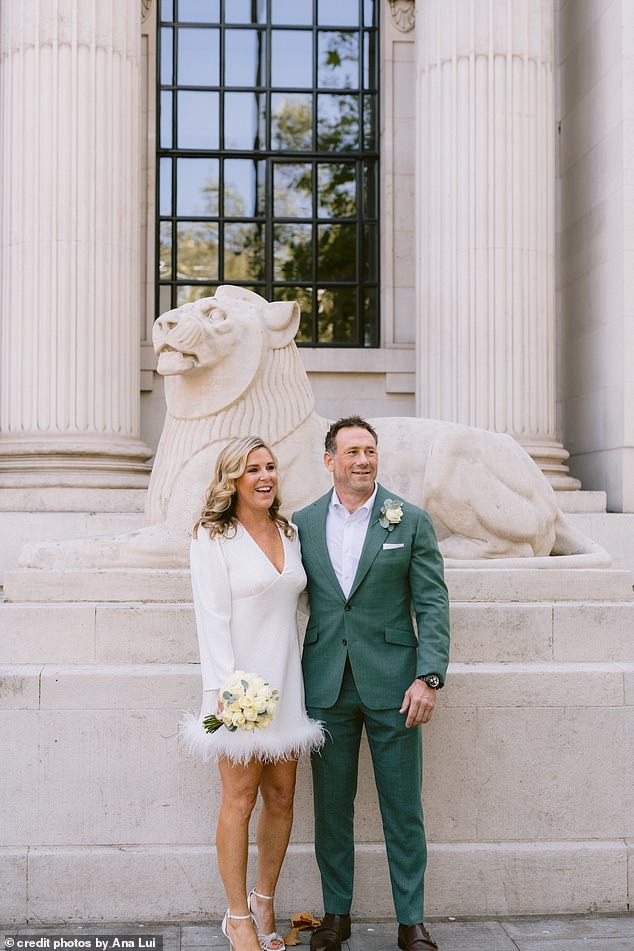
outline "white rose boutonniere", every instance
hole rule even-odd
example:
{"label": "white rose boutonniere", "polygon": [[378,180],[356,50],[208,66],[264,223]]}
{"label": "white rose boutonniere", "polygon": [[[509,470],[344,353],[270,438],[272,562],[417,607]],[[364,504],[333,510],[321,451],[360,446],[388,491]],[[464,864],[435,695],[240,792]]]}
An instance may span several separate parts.
{"label": "white rose boutonniere", "polygon": [[388,498],[384,502],[380,510],[379,524],[385,529],[391,532],[395,526],[400,523],[403,517],[402,501]]}

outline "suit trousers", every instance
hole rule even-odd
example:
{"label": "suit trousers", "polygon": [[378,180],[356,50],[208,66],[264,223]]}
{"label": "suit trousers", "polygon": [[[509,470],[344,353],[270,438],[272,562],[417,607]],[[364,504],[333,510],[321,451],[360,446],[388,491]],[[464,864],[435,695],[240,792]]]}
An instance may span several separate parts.
{"label": "suit trousers", "polygon": [[321,752],[313,754],[311,761],[313,777],[316,857],[320,870],[325,912],[341,915],[349,913],[352,901],[354,870],[354,802],[357,790],[359,747],[364,725],[370,749],[382,820],[393,898],[398,921],[405,925],[423,922],[424,882],[427,854],[421,799],[422,757],[420,727],[405,728],[405,715],[394,709],[371,710],[361,702],[350,666],[347,661],[339,696],[334,706],[327,708],[308,706],[308,715],[323,722],[326,729],[326,742]]}

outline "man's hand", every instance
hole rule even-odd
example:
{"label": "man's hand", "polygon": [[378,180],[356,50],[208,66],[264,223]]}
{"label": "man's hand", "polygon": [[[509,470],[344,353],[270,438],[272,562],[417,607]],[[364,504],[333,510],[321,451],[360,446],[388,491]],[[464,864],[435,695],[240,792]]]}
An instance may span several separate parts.
{"label": "man's hand", "polygon": [[403,702],[399,712],[403,714],[407,712],[406,727],[413,727],[430,721],[435,706],[437,691],[431,688],[423,681],[416,679],[405,692]]}

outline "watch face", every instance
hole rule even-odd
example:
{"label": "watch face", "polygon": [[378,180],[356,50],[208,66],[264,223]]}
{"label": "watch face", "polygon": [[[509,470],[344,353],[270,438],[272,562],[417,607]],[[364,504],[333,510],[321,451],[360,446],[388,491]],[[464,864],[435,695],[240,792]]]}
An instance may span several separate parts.
{"label": "watch face", "polygon": [[432,689],[437,689],[440,684],[440,678],[434,674],[429,674],[424,679],[425,683]]}

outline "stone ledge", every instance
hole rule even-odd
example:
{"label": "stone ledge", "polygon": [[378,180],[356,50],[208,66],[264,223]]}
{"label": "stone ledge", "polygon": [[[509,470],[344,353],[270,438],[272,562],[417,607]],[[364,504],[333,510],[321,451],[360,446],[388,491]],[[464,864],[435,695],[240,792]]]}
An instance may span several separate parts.
{"label": "stone ledge", "polygon": [[[591,568],[565,568],[557,569],[488,567],[484,568],[450,568],[446,570],[446,578],[451,600],[467,602],[507,602],[632,601],[632,573],[627,570]],[[17,569],[7,572],[5,583],[5,595],[8,602],[77,602],[96,601],[113,603],[128,602],[192,602],[189,569],[103,569],[58,571],[34,569]]]}
{"label": "stone ledge", "polygon": [[[0,709],[38,709],[42,712],[58,710],[183,710],[197,706],[200,698],[200,671],[198,663],[188,664],[67,665],[0,665]],[[441,695],[442,707],[479,708],[566,707],[623,707],[634,702],[634,662],[628,663],[512,663],[450,664],[447,685]]]}
{"label": "stone ledge", "polygon": [[[17,898],[6,908],[5,923],[40,925],[57,923],[202,921],[221,917],[226,903],[219,877],[213,873],[214,849],[207,847],[148,847],[121,848],[89,847],[32,848],[28,850],[28,899],[23,913],[27,874],[25,848],[0,850],[0,881],[17,872],[12,889]],[[602,841],[525,843],[430,843],[426,903],[428,916],[500,916],[626,912],[628,908],[627,879],[627,845],[621,840]],[[356,849],[355,897],[352,912],[356,918],[394,918],[383,846],[371,844]],[[320,912],[323,904],[312,846],[290,845],[277,892],[279,917],[287,917],[299,908]]]}
{"label": "stone ledge", "polygon": [[[186,602],[60,603],[31,602],[0,604],[0,664],[196,664],[199,657],[193,606]],[[454,601],[451,606],[452,637],[451,660],[460,663],[603,663],[607,657],[616,662],[631,662],[634,658],[634,601],[582,602],[468,602]]]}
{"label": "stone ledge", "polygon": [[24,923],[27,919],[27,863],[28,847],[21,848],[0,848],[0,894],[2,898],[2,904],[0,908],[0,920],[3,924]]}
{"label": "stone ledge", "polygon": [[607,494],[603,491],[597,491],[580,490],[576,491],[556,491],[556,497],[559,508],[565,513],[605,513],[607,504]]}

